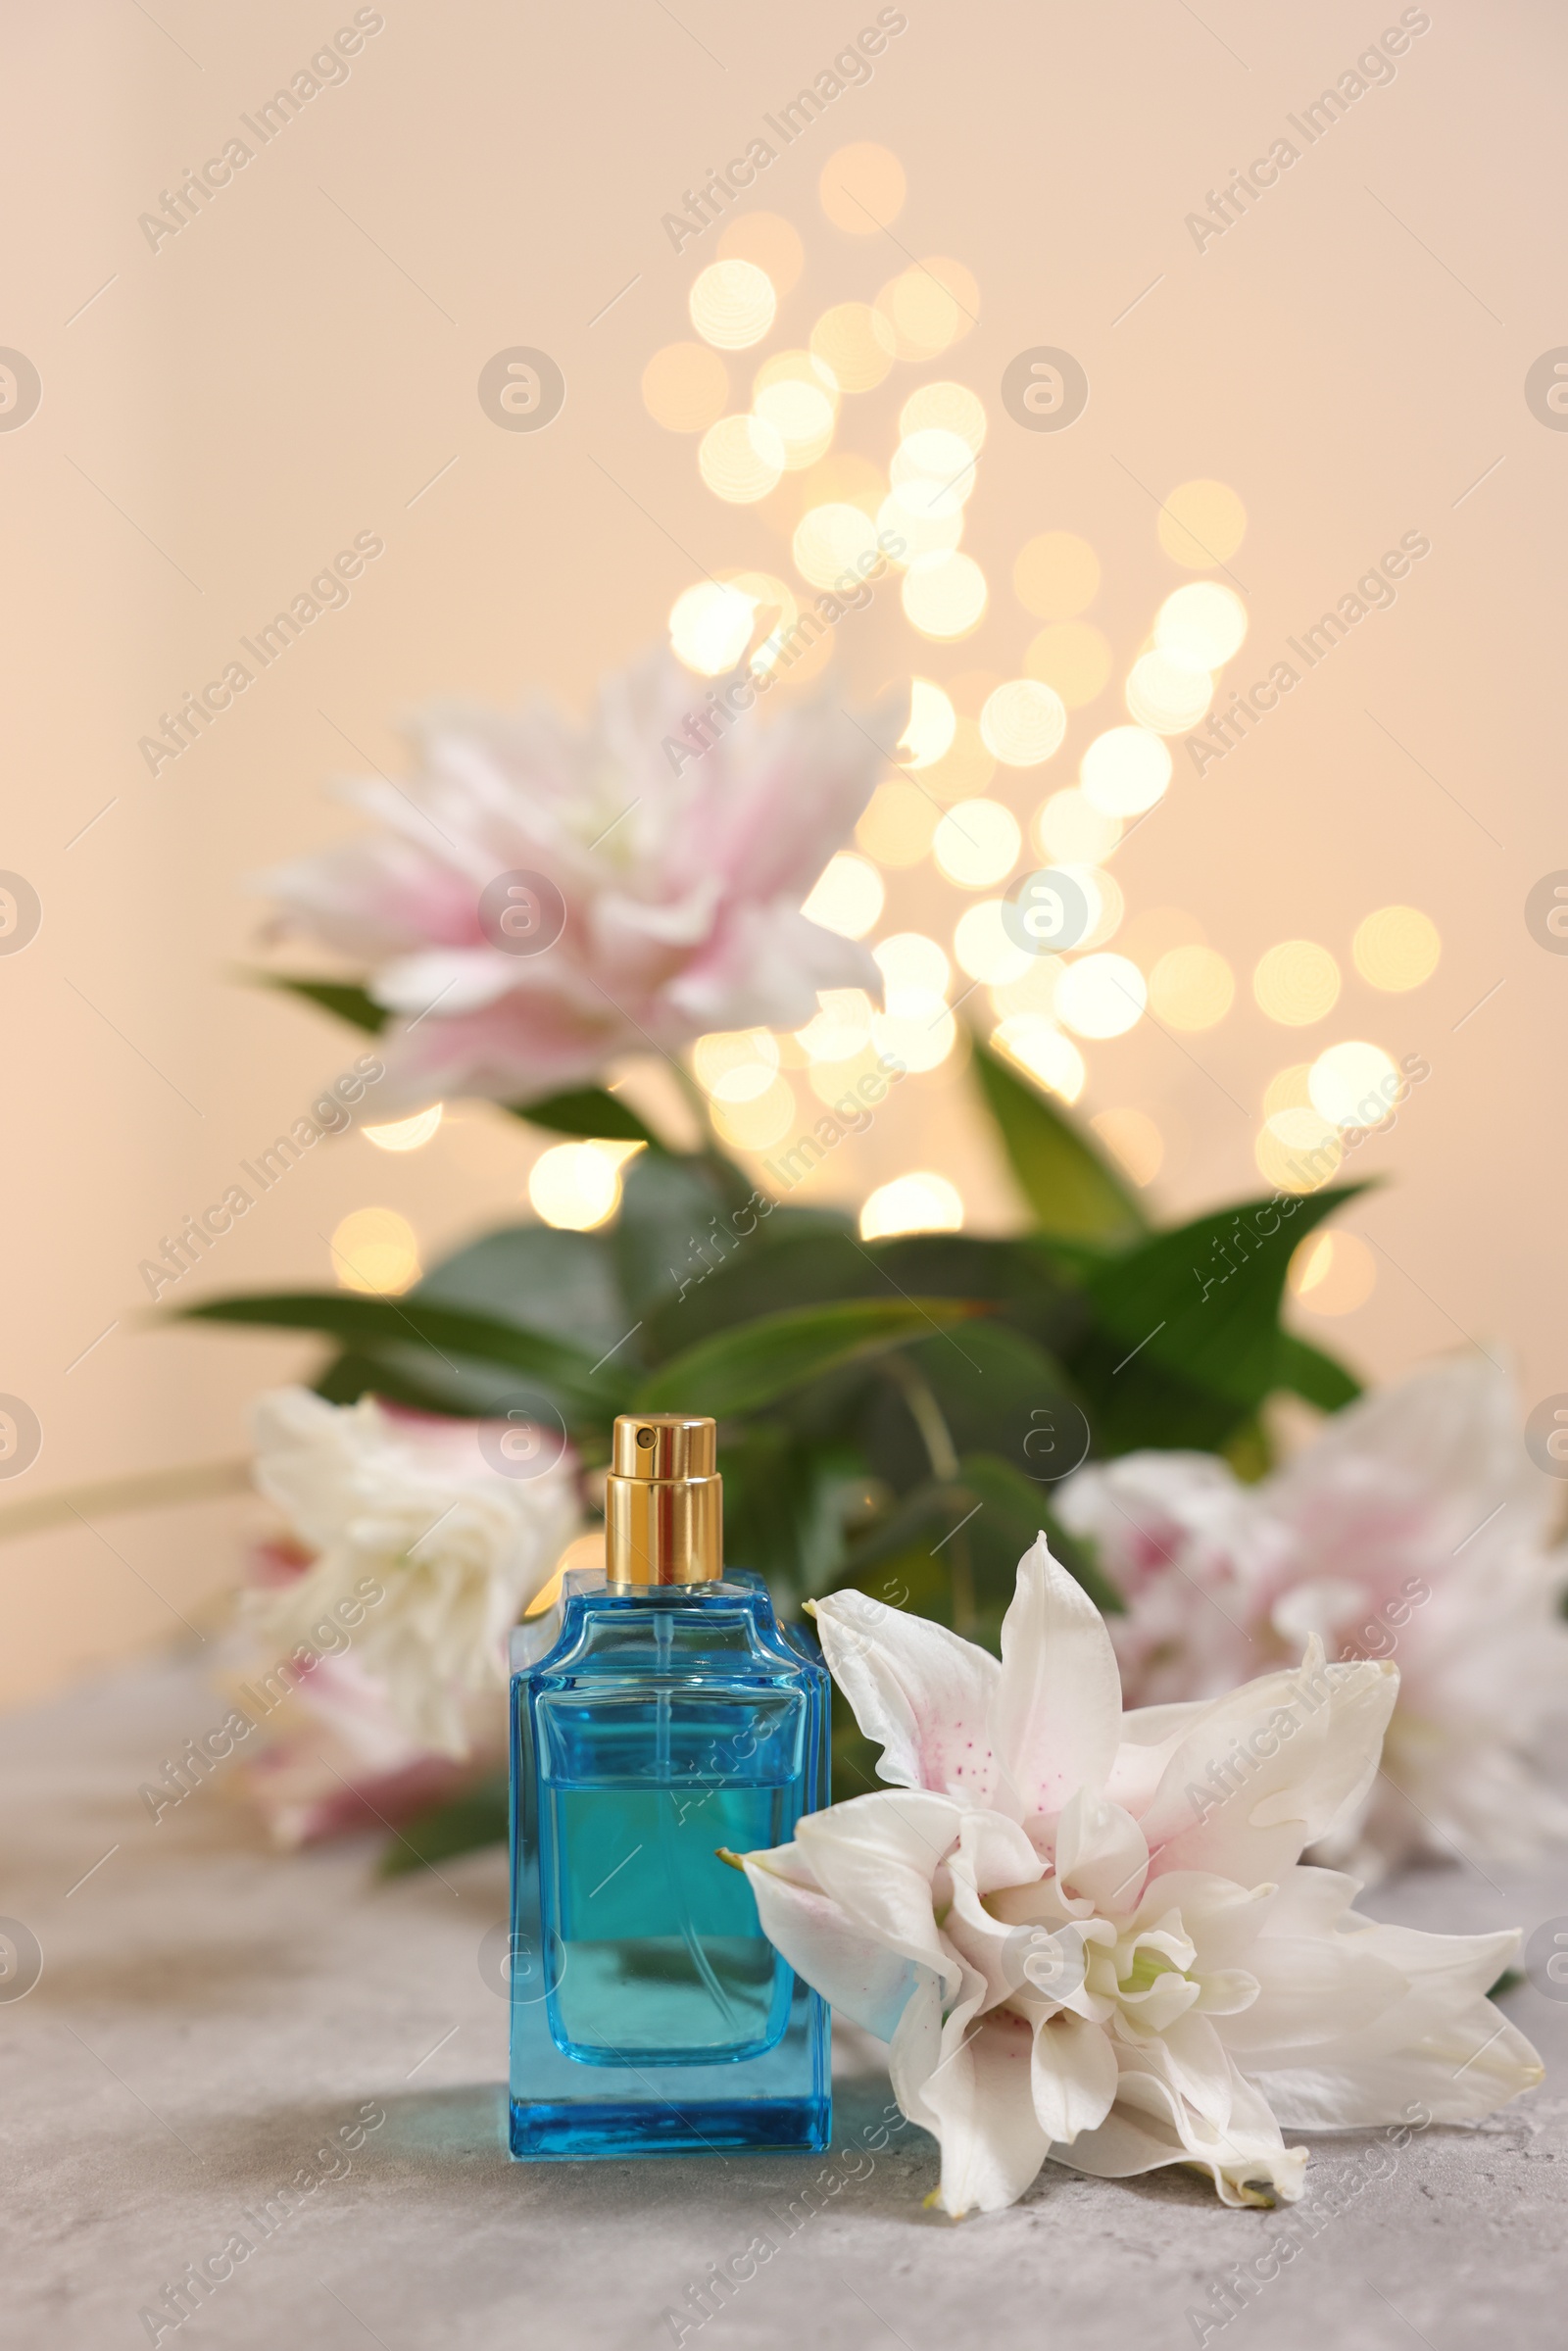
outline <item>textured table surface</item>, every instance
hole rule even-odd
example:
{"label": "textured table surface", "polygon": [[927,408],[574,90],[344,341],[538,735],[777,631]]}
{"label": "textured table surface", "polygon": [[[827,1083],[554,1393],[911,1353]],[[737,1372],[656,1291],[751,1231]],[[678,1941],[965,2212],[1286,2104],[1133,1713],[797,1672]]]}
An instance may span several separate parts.
{"label": "textured table surface", "polygon": [[[937,2176],[933,2142],[908,2129],[875,2151],[887,2090],[870,2044],[840,2045],[834,2156],[518,2167],[503,2152],[504,2002],[480,1975],[480,1943],[505,1915],[505,1868],[498,1852],[378,1885],[363,1841],[279,1860],[245,1812],[209,1786],[153,1825],[136,1788],[219,1712],[199,1673],[173,1664],[131,1672],[0,1724],[0,1910],[37,1936],[43,1973],[26,1997],[0,2002],[0,2134],[5,2163],[0,2339],[59,2351],[145,2343],[165,2287],[240,2233],[255,2249],[164,2342],[349,2351],[566,2344],[583,2351],[703,2340],[704,2351],[781,2345],[1050,2345],[1054,2351],[1195,2343],[1194,2308],[1208,2313],[1207,2341],[1287,2351],[1327,2344],[1459,2351],[1561,2342],[1568,2141],[1568,2007],[1522,1984],[1507,2004],[1548,2060],[1545,2083],[1487,2126],[1423,2132],[1398,2149],[1378,2133],[1318,2139],[1309,2178],[1315,2234],[1220,2327],[1226,2273],[1265,2251],[1279,2216],[1224,2211],[1199,2178],[1172,2170],[1126,2185],[1087,2180],[1052,2164],[1016,2210],[956,2226],[921,2206]],[[1536,1924],[1568,1911],[1562,1865],[1529,1874],[1436,1868],[1405,1877],[1363,1904],[1415,1925],[1452,1929]],[[690,2291],[760,2233],[778,2249],[704,2322]],[[363,2111],[385,2117],[353,2151]]]}

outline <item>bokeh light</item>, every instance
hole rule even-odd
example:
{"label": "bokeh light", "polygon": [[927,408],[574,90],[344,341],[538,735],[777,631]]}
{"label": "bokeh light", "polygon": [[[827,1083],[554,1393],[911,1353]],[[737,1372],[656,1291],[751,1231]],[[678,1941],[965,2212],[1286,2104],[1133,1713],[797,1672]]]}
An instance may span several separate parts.
{"label": "bokeh light", "polygon": [[968,443],[960,435],[930,425],[901,440],[890,466],[890,479],[904,504],[918,515],[950,518],[958,514],[976,487],[977,464]]}
{"label": "bokeh light", "polygon": [[883,974],[886,1011],[873,1016],[872,1033],[879,1050],[902,1060],[911,1073],[936,1068],[954,1049],[957,1029],[945,1000],[952,973],[949,959],[939,944],[922,933],[906,932],[879,942],[872,952]]}
{"label": "bokeh light", "polygon": [[1113,656],[1109,640],[1092,623],[1071,619],[1047,623],[1032,639],[1022,664],[1028,675],[1054,690],[1069,710],[1083,708],[1102,692],[1112,671]]}
{"label": "bokeh light", "polygon": [[995,987],[1022,977],[1036,959],[1030,951],[1016,945],[1005,928],[1003,900],[987,899],[966,908],[955,926],[954,953],[958,965],[969,977]]}
{"label": "bokeh light", "polygon": [[[785,468],[798,471],[821,459],[831,442],[836,418],[835,393],[817,377],[796,372],[797,354],[790,354],[788,367],[760,370],[754,389],[754,414],[779,437]],[[807,355],[799,355],[798,364],[809,369],[811,365]]]}
{"label": "bokeh light", "polygon": [[780,1066],[778,1042],[764,1028],[745,1031],[708,1033],[697,1040],[693,1048],[693,1069],[699,1084],[713,1099],[731,1103],[755,1100],[769,1088]]}
{"label": "bokeh light", "polygon": [[804,247],[798,231],[787,219],[765,212],[750,212],[727,221],[718,238],[717,253],[719,260],[741,260],[755,265],[768,276],[780,301],[793,289],[804,269]]}
{"label": "bokeh light", "polygon": [[1170,782],[1173,761],[1168,745],[1157,732],[1138,726],[1120,726],[1104,731],[1089,745],[1080,763],[1080,781],[1085,797],[1097,808],[1117,818],[1140,814],[1159,802]]}
{"label": "bokeh light", "polygon": [[1079,945],[1082,951],[1104,945],[1119,930],[1124,912],[1123,895],[1113,875],[1102,868],[1079,863],[1061,867],[1083,888],[1090,914],[1089,927]]}
{"label": "bokeh light", "polygon": [[1206,671],[1219,667],[1236,654],[1248,633],[1248,615],[1239,596],[1223,583],[1205,580],[1189,583],[1173,592],[1161,607],[1153,628],[1155,647],[1186,666]]}
{"label": "bokeh light", "polygon": [[1092,545],[1072,533],[1050,531],[1029,539],[1015,559],[1012,577],[1015,592],[1027,611],[1043,620],[1060,620],[1077,616],[1093,602],[1101,583],[1101,563]]}
{"label": "bokeh light", "polygon": [[1089,1125],[1121,1169],[1140,1189],[1153,1182],[1164,1159],[1164,1140],[1156,1123],[1143,1111],[1129,1107],[1106,1110],[1092,1117]]}
{"label": "bokeh light", "polygon": [[849,1060],[863,1051],[871,1041],[873,1013],[871,1000],[862,989],[830,989],[818,991],[819,1011],[806,1027],[796,1033],[796,1041],[809,1061],[837,1063]]}
{"label": "bokeh light", "polygon": [[887,227],[901,211],[906,191],[906,173],[896,154],[874,142],[856,142],[837,150],[822,168],[818,185],[819,201],[829,221],[849,234],[870,236]]}
{"label": "bokeh light", "polygon": [[752,599],[734,586],[712,581],[701,581],[683,592],[671,609],[668,621],[671,646],[680,661],[701,676],[714,676],[735,666],[744,654],[753,634],[755,611]]}
{"label": "bokeh light", "polygon": [[1055,1012],[1059,1022],[1079,1035],[1091,1039],[1105,1039],[1125,1033],[1140,1020],[1149,997],[1143,973],[1126,957],[1115,954],[1092,953],[1065,966],[1055,989]]}
{"label": "bokeh light", "polygon": [[1023,1011],[1006,1014],[992,1034],[992,1046],[1014,1061],[1047,1090],[1071,1104],[1081,1096],[1087,1073],[1083,1058],[1076,1046],[1044,1014]]}
{"label": "bokeh light", "polygon": [[953,703],[940,686],[918,675],[911,680],[909,718],[897,748],[905,755],[904,763],[912,770],[925,768],[940,759],[954,742],[957,722]]}
{"label": "bokeh light", "polygon": [[1138,723],[1162,735],[1186,731],[1197,724],[1208,710],[1212,697],[1212,681],[1206,671],[1193,668],[1158,650],[1143,654],[1134,663],[1126,684],[1125,697],[1130,715]]}
{"label": "bokeh light", "polygon": [[719,1098],[711,1103],[712,1123],[723,1140],[735,1148],[750,1151],[764,1151],[782,1140],[797,1122],[797,1102],[792,1087],[783,1074],[775,1073],[762,1091],[741,1102]]}
{"label": "bokeh light", "polygon": [[1208,570],[1221,563],[1241,545],[1247,526],[1247,512],[1239,495],[1226,484],[1201,477],[1182,484],[1170,492],[1158,517],[1158,541],[1164,553],[1187,569]]}
{"label": "bokeh light", "polygon": [[1260,1173],[1277,1190],[1304,1195],[1319,1189],[1335,1175],[1345,1154],[1338,1129],[1309,1106],[1286,1108],[1272,1113],[1264,1122],[1253,1151]]}
{"label": "bokeh light", "polygon": [[[905,503],[910,486],[889,495],[877,512],[876,520],[879,534],[886,534],[886,551],[890,563],[903,568],[918,559],[947,553],[956,548],[964,531],[962,509],[938,514]],[[918,499],[920,485],[912,485]]]}
{"label": "bokeh light", "polygon": [[890,779],[878,784],[856,828],[858,846],[880,865],[903,869],[917,864],[929,852],[941,810],[928,793],[913,783]]}
{"label": "bokeh light", "polygon": [[1415,907],[1399,905],[1383,907],[1367,915],[1355,932],[1351,952],[1357,971],[1370,985],[1387,992],[1401,992],[1421,985],[1436,969],[1441,954],[1441,937],[1433,920]]}
{"label": "bokeh light", "polygon": [[868,304],[851,301],[829,309],[815,322],[809,338],[810,352],[838,390],[849,395],[875,389],[891,370],[896,356],[891,327]]}
{"label": "bokeh light", "polygon": [[919,633],[938,641],[956,641],[974,631],[985,612],[988,592],[984,573],[973,559],[962,553],[920,558],[905,574],[901,590],[905,614]]}
{"label": "bokeh light", "polygon": [[439,1102],[405,1119],[390,1123],[361,1126],[360,1132],[366,1141],[380,1150],[396,1153],[408,1152],[418,1149],[431,1140],[441,1126],[445,1104]]}
{"label": "bokeh light", "polygon": [[737,259],[714,262],[700,272],[691,289],[689,308],[693,325],[706,342],[725,351],[753,347],[769,332],[778,307],[774,286],[766,272],[753,262]]}
{"label": "bokeh light", "polygon": [[530,1203],[543,1222],[561,1230],[590,1230],[605,1222],[614,1211],[620,1196],[620,1171],[623,1160],[641,1147],[606,1141],[564,1143],[545,1151],[530,1169],[527,1188]]}
{"label": "bokeh light", "polygon": [[1207,946],[1188,945],[1170,950],[1155,962],[1150,974],[1150,1004],[1155,1015],[1170,1027],[1185,1031],[1203,1031],[1217,1024],[1227,1014],[1235,999],[1235,978],[1226,959]]}
{"label": "bokeh light", "polygon": [[776,485],[786,465],[786,447],[774,424],[758,415],[734,414],[721,418],[708,429],[698,449],[698,464],[704,482],[716,496],[730,504],[751,504],[764,498]]}
{"label": "bokeh light", "polygon": [[646,366],[641,380],[642,397],[649,416],[667,430],[689,433],[703,431],[724,413],[729,393],[728,372],[717,352],[702,344],[682,342],[667,346],[656,353]]}
{"label": "bokeh light", "polygon": [[1288,1272],[1289,1287],[1296,1299],[1310,1312],[1334,1316],[1353,1311],[1368,1299],[1376,1284],[1377,1263],[1366,1244],[1351,1233],[1323,1231],[1308,1236],[1293,1253]]}
{"label": "bokeh light", "polygon": [[979,716],[980,731],[986,746],[1004,765],[1025,769],[1048,760],[1062,744],[1068,717],[1061,697],[1049,686],[1029,677],[999,685],[987,699]]}
{"label": "bokeh light", "polygon": [[1310,1066],[1308,1093],[1312,1106],[1336,1126],[1365,1128],[1378,1125],[1392,1110],[1399,1088],[1399,1075],[1393,1057],[1377,1045],[1353,1039],[1328,1048]]}
{"label": "bokeh light", "polygon": [[829,589],[849,570],[859,584],[858,563],[877,557],[877,523],[858,506],[838,503],[810,508],[793,533],[792,550],[795,564],[805,578],[820,589]]}
{"label": "bokeh light", "polygon": [[927,429],[938,429],[962,439],[976,456],[984,445],[987,429],[986,410],[978,396],[967,386],[955,381],[941,380],[921,386],[905,401],[898,419],[901,441]]}
{"label": "bokeh light", "polygon": [[860,1211],[859,1236],[868,1241],[900,1234],[961,1230],[965,1207],[958,1190],[946,1177],[927,1171],[913,1171],[879,1187],[867,1198]]}
{"label": "bokeh light", "polygon": [[330,1249],[333,1272],[339,1285],[348,1290],[372,1295],[396,1295],[419,1278],[421,1270],[416,1236],[407,1219],[391,1208],[371,1206],[353,1211],[339,1222],[331,1235]]}
{"label": "bokeh light", "polygon": [[964,336],[978,319],[979,294],[977,283],[963,266],[946,257],[928,257],[889,281],[878,295],[875,308],[892,334],[897,358],[908,364],[922,364],[933,360]]}
{"label": "bokeh light", "polygon": [[1068,788],[1052,795],[1041,806],[1034,820],[1033,835],[1042,853],[1054,863],[1097,865],[1113,852],[1123,831],[1119,819],[1096,807],[1080,789]]}
{"label": "bokeh light", "polygon": [[1309,1080],[1311,1064],[1305,1061],[1289,1065],[1276,1073],[1269,1081],[1265,1089],[1262,1107],[1265,1120],[1284,1109],[1310,1107]]}
{"label": "bokeh light", "polygon": [[938,800],[949,802],[983,796],[996,775],[998,762],[981,736],[977,720],[967,715],[956,717],[952,741],[946,752],[923,770],[921,780],[927,790]]}
{"label": "bokeh light", "polygon": [[885,887],[874,863],[852,852],[839,852],[830,860],[802,908],[808,919],[851,940],[862,938],[881,917],[885,897]]}
{"label": "bokeh light", "polygon": [[901,991],[914,990],[944,998],[951,979],[951,964],[945,952],[937,942],[919,931],[895,934],[878,943],[872,951],[891,996]]}
{"label": "bokeh light", "polygon": [[1274,946],[1259,960],[1253,972],[1253,996],[1266,1016],[1286,1026],[1307,1026],[1326,1016],[1339,997],[1341,981],[1338,966],[1328,950],[1309,940],[1291,939]]}
{"label": "bokeh light", "polygon": [[946,811],[936,827],[933,842],[933,857],[943,875],[962,888],[987,889],[1006,877],[1016,863],[1022,844],[1021,828],[1011,810],[999,802],[981,799],[961,801]]}

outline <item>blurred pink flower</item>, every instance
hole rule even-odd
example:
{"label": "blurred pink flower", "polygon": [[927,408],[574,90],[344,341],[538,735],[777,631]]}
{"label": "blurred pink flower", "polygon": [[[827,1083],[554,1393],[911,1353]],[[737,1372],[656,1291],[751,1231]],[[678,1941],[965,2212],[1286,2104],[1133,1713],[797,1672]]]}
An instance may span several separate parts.
{"label": "blurred pink flower", "polygon": [[[416,771],[405,786],[380,777],[348,783],[340,795],[382,828],[261,877],[290,928],[310,933],[371,970],[369,992],[398,1017],[386,1034],[389,1098],[401,1104],[465,1094],[517,1102],[593,1079],[618,1054],[655,1050],[671,1053],[707,1030],[802,1025],[815,1013],[818,988],[881,986],[868,951],[804,917],[802,905],[863,808],[901,719],[887,710],[849,715],[830,688],[766,719],[751,709],[719,727],[705,707],[706,688],[662,650],[602,682],[595,720],[580,730],[541,704],[515,716],[460,709],[435,710],[416,730]],[[515,947],[486,890],[523,873],[548,885],[514,927],[528,923]],[[695,711],[710,745],[700,752],[683,730]]]}
{"label": "blurred pink flower", "polygon": [[1546,1718],[1568,1708],[1568,1631],[1558,1611],[1568,1555],[1550,1547],[1552,1495],[1526,1456],[1511,1380],[1488,1360],[1453,1358],[1332,1416],[1311,1446],[1255,1486],[1241,1485],[1224,1462],[1204,1454],[1146,1451],[1081,1470],[1061,1489],[1062,1520],[1096,1544],[1099,1562],[1127,1598],[1128,1614],[1108,1620],[1129,1702],[1149,1705],[1209,1697],[1300,1655],[1303,1641],[1317,1634],[1331,1658],[1395,1657],[1401,1679],[1380,1773],[1326,1858],[1349,1862],[1362,1875],[1418,1851],[1521,1860],[1568,1831],[1568,1812],[1534,1774],[1530,1752]]}
{"label": "blurred pink flower", "polygon": [[[518,1433],[512,1424],[447,1419],[386,1405],[370,1396],[340,1406],[295,1387],[268,1393],[254,1406],[257,1487],[285,1516],[296,1543],[268,1546],[246,1615],[277,1659],[311,1658],[302,1690],[353,1649],[354,1676],[329,1675],[319,1687],[336,1700],[328,1711],[341,1731],[365,1681],[381,1692],[386,1722],[402,1726],[403,1743],[383,1758],[387,1769],[432,1751],[464,1763],[473,1748],[473,1698],[505,1690],[507,1634],[545,1586],[579,1523],[574,1457],[564,1442],[512,1464],[502,1442]],[[308,1565],[288,1573],[303,1544]]]}
{"label": "blurred pink flower", "polygon": [[372,1678],[352,1655],[321,1657],[292,1690],[266,1732],[266,1743],[240,1767],[240,1784],[267,1823],[274,1842],[288,1849],[333,1837],[391,1829],[427,1805],[455,1794],[486,1767],[505,1762],[504,1701],[471,1699],[467,1706],[470,1754],[463,1763],[430,1750],[410,1734],[395,1711],[385,1685]]}

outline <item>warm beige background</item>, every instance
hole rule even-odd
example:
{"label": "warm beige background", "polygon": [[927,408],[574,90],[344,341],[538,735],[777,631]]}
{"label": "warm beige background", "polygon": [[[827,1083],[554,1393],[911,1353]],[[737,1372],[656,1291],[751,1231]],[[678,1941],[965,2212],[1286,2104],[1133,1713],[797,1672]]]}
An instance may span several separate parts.
{"label": "warm beige background", "polygon": [[[330,1024],[224,980],[254,950],[260,911],[239,877],[340,829],[320,784],[364,754],[391,766],[398,713],[438,693],[510,700],[534,680],[573,697],[654,636],[700,564],[786,563],[764,521],[701,490],[689,444],[652,425],[637,394],[644,360],[685,331],[686,289],[714,240],[672,254],[659,217],[875,15],[834,0],[778,11],[637,0],[560,11],[384,0],[385,31],[182,235],[151,253],[136,219],[350,18],[325,0],[238,9],[207,0],[86,3],[9,18],[0,172],[12,232],[0,337],[41,369],[43,407],[0,447],[7,810],[0,864],[28,875],[46,906],[41,936],[0,969],[6,1058],[5,1320],[0,1382],[41,1415],[45,1450],[0,1506],[74,1481],[237,1452],[254,1388],[311,1360],[292,1345],[148,1331],[136,1262],[299,1110],[345,1048]],[[1524,930],[1528,887],[1568,860],[1560,772],[1563,480],[1568,445],[1526,411],[1525,368],[1567,335],[1559,191],[1564,20],[1547,5],[1432,5],[1433,29],[1237,229],[1199,255],[1182,219],[1399,13],[1364,0],[1287,10],[1255,0],[965,7],[908,0],[909,29],[759,188],[806,236],[808,269],[778,325],[796,343],[828,302],[870,295],[903,262],[893,241],[831,229],[815,182],[840,143],[879,139],[908,171],[898,244],[962,259],[981,284],[982,324],[944,365],[986,399],[993,424],[967,538],[994,589],[981,633],[921,667],[1015,669],[1034,626],[1007,587],[1016,546],[1049,526],[1091,538],[1107,577],[1095,614],[1126,664],[1177,573],[1156,547],[1154,498],[1194,475],[1233,482],[1251,515],[1240,557],[1258,653],[1305,625],[1406,528],[1430,534],[1433,557],[1240,754],[1175,791],[1115,862],[1130,907],[1185,906],[1243,973],[1273,940],[1304,933],[1341,956],[1369,907],[1409,900],[1434,914],[1446,944],[1437,977],[1409,998],[1377,998],[1354,981],[1311,1047],[1359,1033],[1430,1059],[1434,1075],[1361,1161],[1392,1180],[1352,1220],[1385,1251],[1369,1303],[1323,1334],[1385,1377],[1472,1334],[1515,1350],[1527,1402],[1568,1385],[1561,1258],[1561,1008],[1568,968]],[[39,1535],[0,1550],[0,1693],[17,1698],[178,1628],[232,1578],[239,1502]],[[517,1204],[531,1147],[501,1120],[477,1116],[401,1160],[352,1138],[315,1153],[214,1255],[214,1287],[326,1279],[325,1234],[355,1205],[398,1206],[430,1251]],[[1243,995],[1189,1057],[1150,1025],[1090,1052],[1089,1108],[1142,1106],[1167,1133],[1158,1200],[1178,1211],[1258,1188],[1250,1152],[1263,1083],[1300,1050]],[[384,559],[177,764],[149,779],[135,740],[362,528],[385,537]],[[1001,1174],[949,1115],[953,1072],[919,1083],[830,1173],[847,1200],[911,1163],[946,1169],[983,1225],[1008,1213]],[[1078,353],[1094,387],[1086,416],[1060,436],[1016,430],[996,398],[1005,361],[1040,342]],[[484,360],[515,343],[547,348],[566,371],[567,408],[546,434],[501,433],[474,397]],[[843,635],[854,685],[867,692],[910,665],[911,640],[891,596]],[[948,932],[961,902],[926,868],[899,883],[887,922]],[[920,376],[900,368],[840,437],[885,463],[898,402]],[[1058,781],[1114,700],[1114,687],[1070,736]]]}

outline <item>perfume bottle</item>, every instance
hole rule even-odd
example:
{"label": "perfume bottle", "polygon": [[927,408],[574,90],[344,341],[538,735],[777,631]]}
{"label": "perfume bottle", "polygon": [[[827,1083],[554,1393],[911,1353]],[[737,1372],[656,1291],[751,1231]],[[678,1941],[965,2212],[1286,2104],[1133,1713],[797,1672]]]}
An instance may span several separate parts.
{"label": "perfume bottle", "polygon": [[723,1568],[715,1422],[707,1418],[648,1413],[617,1418],[606,1500],[606,1568],[564,1578],[558,1634],[525,1623],[513,1638],[510,2151],[519,2160],[751,2149],[823,2150],[830,2131],[827,2008],[764,1937],[745,1874],[719,1857],[788,1842],[800,1816],[828,1803],[828,1675],[800,1639],[779,1624],[760,1577]]}

